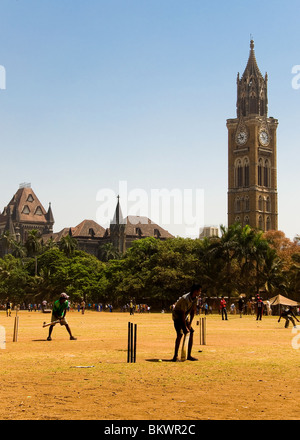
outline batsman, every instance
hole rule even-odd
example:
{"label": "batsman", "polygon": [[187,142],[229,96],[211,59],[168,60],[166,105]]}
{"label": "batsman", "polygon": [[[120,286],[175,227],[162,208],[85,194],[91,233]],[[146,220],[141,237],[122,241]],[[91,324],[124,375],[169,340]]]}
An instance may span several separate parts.
{"label": "batsman", "polygon": [[[183,344],[182,342],[181,360],[184,361],[184,360],[197,361],[197,359],[191,356],[191,354],[193,343],[193,338],[194,330],[191,326],[195,314],[197,303],[197,299],[201,294],[202,287],[198,284],[194,284],[191,289],[189,293],[182,296],[176,303],[173,309],[172,316],[177,337],[176,336],[174,356],[172,360],[174,362],[179,361],[178,354],[180,344],[184,334]],[[185,351],[185,342],[188,335],[189,335],[188,342],[187,357]]]}
{"label": "batsman", "polygon": [[49,334],[47,340],[50,341],[53,339],[51,337],[54,326],[58,323],[61,325],[65,325],[66,328],[70,336],[70,340],[75,340],[78,338],[75,338],[72,334],[71,330],[65,317],[69,304],[68,300],[69,296],[65,293],[64,292],[60,295],[59,299],[55,301],[53,306],[51,322],[49,326]]}

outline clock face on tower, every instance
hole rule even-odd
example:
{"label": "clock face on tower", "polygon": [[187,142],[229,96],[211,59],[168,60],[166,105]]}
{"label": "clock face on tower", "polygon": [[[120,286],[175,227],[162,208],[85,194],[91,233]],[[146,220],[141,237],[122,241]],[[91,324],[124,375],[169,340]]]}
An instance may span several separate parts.
{"label": "clock face on tower", "polygon": [[261,131],[259,135],[259,140],[261,144],[261,145],[266,146],[269,144],[270,139],[268,133],[265,131]]}
{"label": "clock face on tower", "polygon": [[247,142],[248,136],[246,132],[244,131],[242,131],[237,134],[236,140],[239,145],[243,145]]}

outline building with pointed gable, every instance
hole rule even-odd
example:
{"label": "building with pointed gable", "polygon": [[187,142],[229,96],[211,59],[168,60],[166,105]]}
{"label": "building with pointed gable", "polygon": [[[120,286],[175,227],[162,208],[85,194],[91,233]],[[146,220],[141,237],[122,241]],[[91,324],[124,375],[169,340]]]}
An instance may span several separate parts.
{"label": "building with pointed gable", "polygon": [[128,216],[124,218],[122,214],[119,197],[118,200],[114,216],[106,235],[110,238],[110,241],[120,253],[124,253],[132,244],[135,241],[143,238],[152,237],[156,238],[160,240],[165,240],[170,238],[174,238],[174,236],[147,217],[139,216]]}
{"label": "building with pointed gable", "polygon": [[55,242],[59,242],[62,237],[69,235],[76,239],[79,249],[98,257],[101,246],[111,243],[120,254],[124,254],[134,241],[144,238],[153,237],[161,240],[165,240],[169,238],[174,238],[174,236],[158,225],[152,222],[149,218],[140,216],[128,216],[124,218],[122,212],[119,199],[119,196],[113,218],[110,223],[110,227],[106,229],[101,226],[93,220],[85,220],[75,227],[67,227],[57,233],[46,234],[43,238],[44,242],[52,238]]}
{"label": "building with pointed gable", "polygon": [[[21,243],[25,243],[29,232],[34,229],[39,231],[41,235],[48,234],[53,232],[54,219],[50,202],[48,211],[46,211],[29,184],[22,184],[18,190],[0,215],[0,237],[6,232],[8,232],[11,239],[13,239]],[[2,241],[0,244],[0,254],[2,257],[5,252]]]}
{"label": "building with pointed gable", "polygon": [[43,235],[43,241],[45,244],[48,240],[52,239],[55,243],[59,243],[62,238],[68,235],[75,239],[78,245],[78,248],[83,251],[98,257],[100,244],[106,241],[104,237],[106,232],[105,228],[104,228],[93,220],[83,220],[80,224],[74,227],[67,227],[56,233],[51,233]]}

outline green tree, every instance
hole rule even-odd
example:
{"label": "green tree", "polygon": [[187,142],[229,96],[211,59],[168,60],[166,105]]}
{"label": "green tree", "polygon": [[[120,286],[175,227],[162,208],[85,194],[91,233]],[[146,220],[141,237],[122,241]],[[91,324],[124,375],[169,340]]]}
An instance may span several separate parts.
{"label": "green tree", "polygon": [[64,252],[67,257],[70,257],[78,247],[77,240],[72,237],[72,236],[68,234],[64,238],[63,236],[59,242],[59,249],[63,252]]}
{"label": "green tree", "polygon": [[35,229],[34,229],[29,232],[29,233],[25,242],[25,247],[27,251],[27,255],[30,257],[34,257],[38,255],[40,252],[42,248],[41,241],[41,235],[39,231]]}
{"label": "green tree", "polygon": [[15,302],[20,302],[25,298],[28,291],[28,286],[29,278],[25,268],[24,267],[21,262],[21,260],[16,258],[10,254],[7,254],[0,262],[0,293],[3,298],[9,298]]}
{"label": "green tree", "polygon": [[14,238],[9,231],[5,231],[2,235],[1,238],[2,244],[5,251],[5,253],[11,253],[12,247],[13,249],[14,242]]}
{"label": "green tree", "polygon": [[276,250],[270,247],[269,246],[264,255],[264,260],[261,271],[261,278],[263,282],[263,286],[270,297],[276,294],[286,292],[287,288],[287,277],[285,277],[282,269],[283,265],[281,260],[278,256]]}
{"label": "green tree", "polygon": [[28,257],[33,257],[35,260],[35,276],[37,276],[37,255],[41,252],[42,248],[41,239],[41,235],[39,231],[35,229],[34,229],[29,232],[29,233],[27,238],[25,242],[25,246],[27,253]]}
{"label": "green tree", "polygon": [[112,243],[107,243],[103,245],[101,245],[99,246],[98,257],[101,261],[106,262],[107,262],[113,259],[118,259],[120,258],[120,254],[118,250],[114,247]]}
{"label": "green tree", "polygon": [[222,225],[220,226],[221,234],[221,238],[214,238],[207,242],[206,243],[206,260],[210,270],[206,273],[210,273],[210,279],[213,283],[217,291],[227,295],[230,298],[237,289],[237,280],[239,277],[237,266],[237,256],[239,248],[239,235],[241,227],[240,224],[234,224],[227,228]]}

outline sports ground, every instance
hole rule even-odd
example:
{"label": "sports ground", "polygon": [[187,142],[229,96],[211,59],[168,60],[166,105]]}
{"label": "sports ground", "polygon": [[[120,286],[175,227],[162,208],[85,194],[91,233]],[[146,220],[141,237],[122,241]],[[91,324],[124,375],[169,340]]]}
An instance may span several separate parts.
{"label": "sports ground", "polygon": [[[207,345],[200,346],[199,327],[196,323],[200,316],[194,318],[195,340],[193,354],[199,362],[169,362],[173,355],[175,332],[170,313],[135,314],[86,311],[84,315],[75,311],[66,315],[73,333],[78,339],[70,342],[66,329],[62,326],[55,326],[51,341],[47,341],[48,329],[42,327],[43,321],[49,320],[51,315],[24,311],[18,312],[19,320],[18,340],[13,342],[15,311],[10,318],[1,310],[0,315],[0,325],[5,327],[6,339],[5,348],[0,349],[1,420],[214,420],[299,420],[300,350],[300,330],[284,329],[284,321],[277,323],[277,316],[264,316],[262,321],[256,321],[255,316],[229,315],[229,321],[222,321],[219,315],[207,315]],[[129,320],[137,324],[137,363],[127,363],[127,327]]]}

